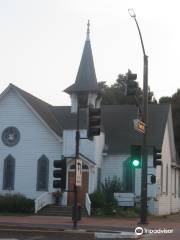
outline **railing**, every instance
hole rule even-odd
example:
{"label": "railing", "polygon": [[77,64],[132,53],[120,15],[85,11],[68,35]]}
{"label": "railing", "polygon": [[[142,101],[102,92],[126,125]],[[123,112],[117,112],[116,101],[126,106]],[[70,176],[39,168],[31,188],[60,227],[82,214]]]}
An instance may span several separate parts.
{"label": "railing", "polygon": [[134,207],[135,203],[135,197],[134,193],[114,193],[114,196],[118,203],[118,206],[127,207]]}
{"label": "railing", "polygon": [[37,213],[40,209],[49,204],[53,203],[52,193],[48,192],[44,193],[41,195],[36,199],[35,200],[35,213]]}
{"label": "railing", "polygon": [[91,215],[91,203],[88,193],[86,193],[85,204],[86,209],[89,216]]}

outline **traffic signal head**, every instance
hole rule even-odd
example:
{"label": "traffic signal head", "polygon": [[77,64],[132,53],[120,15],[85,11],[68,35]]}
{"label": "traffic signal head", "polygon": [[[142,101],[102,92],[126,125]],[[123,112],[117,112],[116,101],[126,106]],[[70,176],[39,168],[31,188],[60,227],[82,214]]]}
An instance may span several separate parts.
{"label": "traffic signal head", "polygon": [[156,166],[161,165],[162,165],[161,157],[162,159],[161,149],[158,149],[154,147],[153,150],[153,167],[157,168],[156,167]]}
{"label": "traffic signal head", "polygon": [[126,80],[130,80],[133,81],[137,79],[137,74],[132,73],[129,69],[128,72],[126,74]]}
{"label": "traffic signal head", "polygon": [[93,138],[93,136],[97,136],[100,135],[100,131],[101,117],[101,109],[99,108],[95,108],[89,107],[88,122],[87,136],[89,140],[92,140]]}
{"label": "traffic signal head", "polygon": [[141,168],[141,146],[137,146],[133,145],[135,146],[131,146],[131,155],[130,164],[132,168]]}
{"label": "traffic signal head", "polygon": [[152,174],[150,180],[151,180],[151,184],[155,184],[156,182],[156,176]]}
{"label": "traffic signal head", "polygon": [[66,160],[65,158],[62,160],[54,160],[53,164],[55,169],[53,171],[53,177],[57,179],[55,180],[53,180],[53,188],[58,188],[65,189],[66,185]]}
{"label": "traffic signal head", "polygon": [[127,80],[126,85],[127,83],[126,95],[128,96],[132,96],[136,95],[137,91],[139,87],[138,83],[136,81],[132,80]]}

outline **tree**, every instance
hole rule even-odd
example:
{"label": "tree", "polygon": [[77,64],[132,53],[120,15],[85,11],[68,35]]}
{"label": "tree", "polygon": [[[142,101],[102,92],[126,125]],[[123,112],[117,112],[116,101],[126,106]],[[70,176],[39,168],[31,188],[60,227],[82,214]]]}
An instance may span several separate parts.
{"label": "tree", "polygon": [[159,100],[159,103],[171,103],[171,100],[172,98],[168,96],[163,96],[165,97],[161,97]]}
{"label": "tree", "polygon": [[[122,91],[122,83],[127,75],[119,74],[117,79],[116,79],[115,83],[110,86],[110,87],[106,85],[106,82],[99,82],[98,85],[101,92],[102,100],[102,104],[105,105],[125,105],[123,104],[133,105],[135,104],[135,100],[133,96],[124,96],[124,94]],[[138,86],[137,94],[136,98],[139,103],[142,103],[142,99],[143,93],[142,89]],[[150,87],[149,90],[149,94],[148,98],[150,103],[156,103],[155,96],[154,98],[154,94],[151,90],[150,92]]]}

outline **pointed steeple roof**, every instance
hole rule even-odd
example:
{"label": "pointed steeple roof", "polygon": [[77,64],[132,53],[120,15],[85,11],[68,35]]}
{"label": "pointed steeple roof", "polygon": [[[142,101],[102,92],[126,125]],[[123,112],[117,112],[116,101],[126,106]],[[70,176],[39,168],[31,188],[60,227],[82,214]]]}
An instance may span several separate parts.
{"label": "pointed steeple roof", "polygon": [[95,70],[93,58],[90,40],[90,37],[89,39],[90,32],[89,28],[90,24],[88,20],[87,28],[87,32],[86,39],[85,43],[81,60],[76,78],[75,83],[66,89],[64,91],[69,94],[77,92],[96,92],[98,91],[98,87],[97,82]]}

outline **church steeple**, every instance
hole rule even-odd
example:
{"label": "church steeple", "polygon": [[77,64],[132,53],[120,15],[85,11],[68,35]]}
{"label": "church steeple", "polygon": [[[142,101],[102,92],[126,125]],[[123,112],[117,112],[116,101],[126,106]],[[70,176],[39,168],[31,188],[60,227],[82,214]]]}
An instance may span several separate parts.
{"label": "church steeple", "polygon": [[88,20],[87,26],[87,30],[86,41],[90,41],[90,21]]}
{"label": "church steeple", "polygon": [[77,103],[77,95],[82,94],[86,95],[88,98],[88,104],[92,104],[95,105],[95,101],[97,96],[98,90],[98,86],[97,81],[94,64],[91,46],[90,39],[90,23],[88,19],[87,28],[87,32],[86,39],[83,51],[82,56],[79,67],[75,82],[74,84],[64,90],[67,93],[71,96],[72,106],[73,111],[75,111]]}

